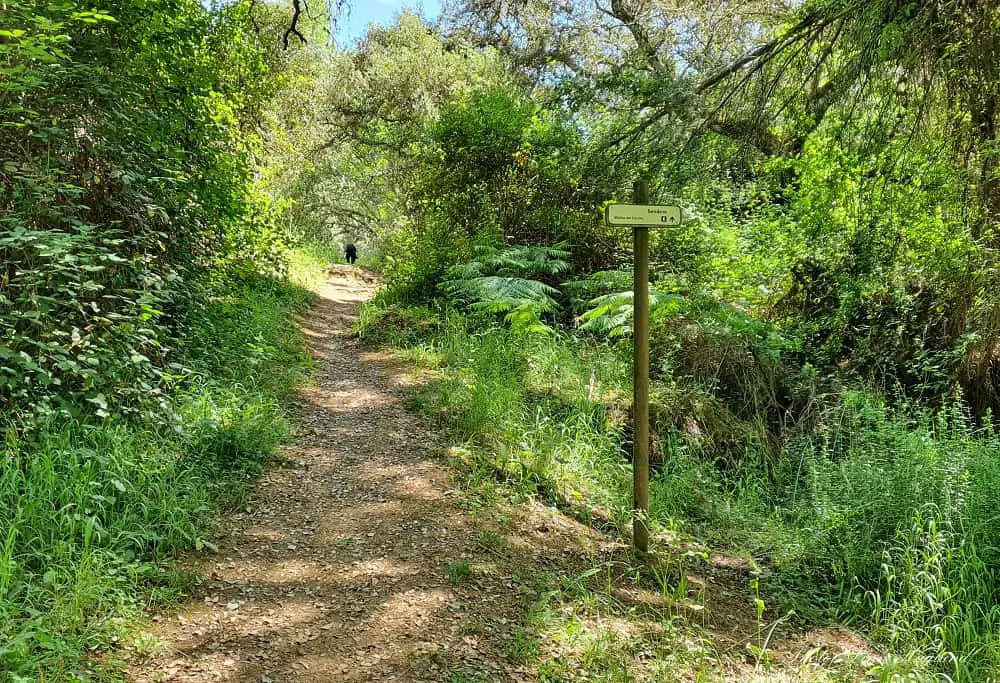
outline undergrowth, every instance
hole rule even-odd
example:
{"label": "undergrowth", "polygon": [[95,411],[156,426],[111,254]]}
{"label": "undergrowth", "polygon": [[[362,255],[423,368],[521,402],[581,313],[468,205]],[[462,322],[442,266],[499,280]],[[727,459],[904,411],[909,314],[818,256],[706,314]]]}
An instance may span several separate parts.
{"label": "undergrowth", "polygon": [[[890,654],[868,674],[875,680],[946,675],[953,681],[984,681],[1000,674],[1000,575],[1000,532],[994,499],[1000,488],[1000,437],[990,428],[976,428],[958,404],[934,413],[896,405],[869,389],[844,390],[811,431],[789,436],[776,452],[751,439],[742,445],[742,457],[734,461],[732,443],[719,458],[696,425],[686,429],[672,420],[653,423],[660,442],[651,489],[651,515],[656,529],[670,529],[719,547],[750,553],[771,566],[766,587],[783,612],[812,623],[837,620],[868,631]],[[385,306],[375,302],[364,311],[359,330],[362,338],[391,344],[438,372],[410,400],[464,445],[452,450],[480,495],[538,496],[593,524],[628,535],[631,482],[626,411],[631,378],[628,350],[563,333],[528,335],[444,309]],[[681,402],[700,395],[698,391],[661,385],[653,392]],[[663,412],[696,415],[699,407],[681,404]]]}
{"label": "undergrowth", "polygon": [[[628,524],[631,476],[628,462],[622,458],[620,430],[609,420],[602,400],[613,401],[630,371],[623,356],[611,347],[590,347],[566,338],[519,334],[501,327],[476,328],[474,321],[450,311],[429,326],[438,329],[425,343],[415,344],[414,331],[399,331],[396,324],[385,324],[382,315],[372,319],[370,310],[361,316],[362,337],[371,339],[373,333],[408,346],[413,357],[443,370],[437,380],[420,388],[409,398],[412,406],[423,411],[469,447],[453,451],[482,489],[499,480],[513,490],[570,506],[587,500],[588,505],[578,507],[581,514],[598,515],[602,521],[617,526]],[[390,311],[390,319],[400,315]]]}
{"label": "undergrowth", "polygon": [[[141,419],[118,416],[52,419],[34,424],[5,424],[0,475],[0,681],[117,680],[121,666],[112,653],[132,644],[132,626],[142,609],[171,597],[184,583],[184,577],[169,570],[165,562],[175,550],[211,548],[214,513],[220,506],[240,504],[253,477],[260,473],[290,431],[284,403],[308,368],[299,333],[290,319],[312,299],[307,289],[291,282],[251,273],[206,285],[203,304],[187,317],[172,368],[174,384],[169,413],[146,412]],[[304,271],[316,266],[305,258],[295,270]]]}

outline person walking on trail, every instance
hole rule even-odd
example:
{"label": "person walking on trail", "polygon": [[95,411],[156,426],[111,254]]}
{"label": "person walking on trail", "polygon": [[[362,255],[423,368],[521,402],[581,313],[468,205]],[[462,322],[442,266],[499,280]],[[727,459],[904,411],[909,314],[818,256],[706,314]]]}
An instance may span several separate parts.
{"label": "person walking on trail", "polygon": [[345,256],[348,263],[352,265],[356,262],[357,258],[357,250],[356,246],[352,243],[348,243],[345,247]]}

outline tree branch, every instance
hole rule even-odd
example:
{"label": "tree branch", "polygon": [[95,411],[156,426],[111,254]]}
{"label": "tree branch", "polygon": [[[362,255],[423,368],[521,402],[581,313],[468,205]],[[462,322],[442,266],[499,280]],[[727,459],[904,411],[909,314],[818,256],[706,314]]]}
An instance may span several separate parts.
{"label": "tree branch", "polygon": [[704,79],[696,87],[696,92],[700,93],[708,90],[749,65],[756,71],[787,47],[805,36],[822,29],[845,15],[850,9],[831,17],[825,17],[816,11],[810,13],[780,36],[752,50],[727,66]]}
{"label": "tree branch", "polygon": [[284,33],[283,38],[284,49],[288,50],[290,36],[294,34],[304,45],[308,42],[298,29],[297,24],[302,13],[302,7],[301,0],[292,0],[293,10],[293,14],[291,22],[289,26]]}
{"label": "tree branch", "polygon": [[767,156],[774,156],[788,153],[788,149],[784,141],[772,132],[764,122],[752,119],[738,119],[723,118],[710,121],[705,128],[709,130],[724,136],[750,144]]}
{"label": "tree branch", "polygon": [[659,54],[659,45],[654,45],[646,28],[640,23],[636,14],[623,0],[612,0],[610,12],[598,5],[599,9],[615,18],[628,28],[641,52],[645,55],[646,59],[653,68],[658,70],[663,67]]}

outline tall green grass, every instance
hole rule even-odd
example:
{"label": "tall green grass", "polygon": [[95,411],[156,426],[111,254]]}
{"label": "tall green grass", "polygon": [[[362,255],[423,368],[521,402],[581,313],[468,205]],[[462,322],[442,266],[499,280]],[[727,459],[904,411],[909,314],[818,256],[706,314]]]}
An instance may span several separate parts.
{"label": "tall green grass", "polygon": [[893,671],[901,675],[917,672],[945,674],[954,681],[984,681],[1000,677],[1000,514],[995,506],[1000,490],[1000,439],[992,429],[975,429],[958,407],[931,414],[892,405],[870,392],[846,392],[840,409],[828,417],[823,434],[791,440],[778,457],[777,470],[769,473],[750,453],[739,470],[722,472],[682,443],[678,443],[653,489],[653,515],[661,521],[681,519],[691,531],[715,543],[743,548],[768,559],[774,570],[771,591],[785,607],[814,620],[839,619],[867,630],[894,653]]}
{"label": "tall green grass", "polygon": [[116,680],[119,667],[111,653],[129,637],[129,626],[140,610],[173,594],[181,581],[163,563],[176,549],[212,547],[210,539],[217,506],[239,502],[289,430],[282,404],[307,368],[299,334],[290,319],[310,302],[310,292],[291,283],[253,274],[210,286],[203,305],[187,317],[174,364],[175,384],[170,411],[127,421],[113,416],[102,421],[63,420],[31,425],[6,425],[0,463],[0,681]]}
{"label": "tall green grass", "polygon": [[[571,504],[589,502],[580,511],[598,509],[614,523],[625,524],[630,503],[628,462],[622,459],[620,432],[608,417],[602,400],[610,401],[630,372],[622,355],[610,347],[594,347],[575,343],[571,337],[523,335],[498,326],[478,327],[475,321],[450,311],[440,319],[418,327],[438,330],[420,343],[419,336],[399,331],[399,324],[383,325],[383,318],[369,310],[362,315],[361,336],[370,340],[389,339],[443,370],[438,379],[424,386],[411,399],[415,407],[427,412],[469,447],[457,452],[466,461],[470,474],[482,484],[501,479],[513,490]],[[412,318],[393,309],[390,314],[395,324]],[[425,309],[423,315],[435,315]]]}
{"label": "tall green grass", "polygon": [[[958,406],[935,413],[895,405],[867,390],[846,391],[812,432],[789,439],[777,455],[749,439],[739,462],[732,463],[732,448],[719,458],[705,444],[667,424],[657,426],[665,459],[651,486],[651,517],[656,525],[679,529],[708,542],[753,553],[771,564],[770,591],[783,607],[813,621],[837,619],[867,630],[893,653],[876,673],[888,681],[893,675],[944,676],[956,681],[982,681],[1000,678],[1000,439],[994,430],[975,428]],[[441,372],[413,398],[415,406],[432,415],[466,445],[457,452],[481,489],[489,490],[490,481],[503,481],[507,490],[543,496],[581,510],[603,511],[626,535],[631,494],[630,462],[622,447],[624,435],[610,414],[615,404],[627,404],[631,377],[627,353],[565,334],[529,336],[449,312],[392,308],[393,325],[381,326],[377,306],[364,313],[361,335],[401,345]],[[676,395],[699,396],[669,387]]]}

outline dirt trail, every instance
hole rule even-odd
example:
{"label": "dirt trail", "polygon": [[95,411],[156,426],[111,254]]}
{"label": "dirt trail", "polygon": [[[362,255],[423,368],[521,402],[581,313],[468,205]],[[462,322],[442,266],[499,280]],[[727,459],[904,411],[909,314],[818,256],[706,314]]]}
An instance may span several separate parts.
{"label": "dirt trail", "polygon": [[[248,681],[263,683],[358,681],[525,681],[539,678],[538,664],[517,653],[520,627],[540,595],[523,581],[528,574],[572,581],[597,565],[623,567],[613,581],[613,601],[631,620],[597,618],[592,632],[638,631],[640,638],[686,643],[683,633],[662,631],[663,597],[633,582],[627,546],[536,502],[504,508],[501,525],[494,510],[477,515],[463,510],[464,496],[453,488],[452,472],[441,460],[443,447],[401,403],[413,381],[412,370],[361,346],[348,335],[358,305],[372,295],[374,285],[342,266],[319,288],[317,301],[301,323],[316,363],[314,381],[300,389],[303,419],[293,444],[283,450],[289,463],[262,476],[246,509],[227,518],[217,555],[193,554],[179,565],[204,577],[186,603],[168,615],[154,616],[150,631],[163,646],[157,654],[136,655],[128,678],[135,682]],[[703,577],[687,577],[708,596],[702,618],[718,658],[699,674],[717,680],[804,680],[762,677],[738,655],[757,626],[746,587],[746,567],[733,569],[721,555],[706,566]],[[784,638],[776,655],[793,669],[817,642],[830,652],[844,651],[845,636],[817,632]],[[559,658],[560,645],[543,642],[540,648]],[[626,656],[646,662],[642,647]],[[589,677],[582,669],[568,677]],[[655,680],[689,679],[684,675]]]}
{"label": "dirt trail", "polygon": [[318,300],[302,324],[316,362],[315,381],[300,390],[306,413],[293,445],[284,450],[291,465],[271,470],[259,482],[247,510],[228,519],[229,535],[220,540],[220,553],[182,563],[206,578],[178,614],[155,618],[153,632],[169,649],[132,669],[132,681],[308,681],[445,680],[454,666],[466,666],[501,679],[518,680],[523,673],[503,662],[502,649],[516,626],[520,601],[500,572],[478,572],[475,581],[454,581],[464,562],[484,560],[475,531],[450,492],[450,471],[433,456],[433,439],[401,404],[401,393],[410,379],[383,356],[366,352],[347,335],[358,305],[372,294],[372,285],[339,268],[319,291]]}

